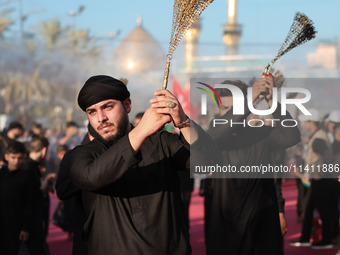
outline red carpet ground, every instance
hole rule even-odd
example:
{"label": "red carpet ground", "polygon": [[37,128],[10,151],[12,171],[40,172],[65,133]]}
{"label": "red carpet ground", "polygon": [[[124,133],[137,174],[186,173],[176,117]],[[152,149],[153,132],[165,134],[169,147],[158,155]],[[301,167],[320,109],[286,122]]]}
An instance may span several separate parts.
{"label": "red carpet ground", "polygon": [[[289,242],[298,238],[300,234],[301,227],[301,223],[297,223],[296,207],[297,199],[296,201],[297,193],[295,184],[295,180],[288,180],[283,183],[283,195],[286,200],[285,208],[288,225],[288,231],[285,237],[285,255],[335,255],[338,249],[322,250],[313,250],[307,247],[290,247]],[[204,213],[203,206],[203,198],[199,197],[196,190],[193,194],[190,209],[190,222],[191,226],[190,230],[193,255],[205,255],[205,248],[203,231],[204,225],[203,217]],[[50,249],[51,255],[71,255],[72,245],[72,241],[67,240],[67,234],[63,232],[52,224],[50,224],[48,243]],[[51,212],[54,212],[57,203],[57,199],[55,195],[51,195]]]}

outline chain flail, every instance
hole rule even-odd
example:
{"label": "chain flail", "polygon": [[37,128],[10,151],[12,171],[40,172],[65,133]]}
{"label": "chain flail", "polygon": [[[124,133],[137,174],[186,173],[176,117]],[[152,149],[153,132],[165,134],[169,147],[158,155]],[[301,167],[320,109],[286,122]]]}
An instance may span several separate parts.
{"label": "chain flail", "polygon": [[281,56],[285,54],[289,51],[298,46],[314,38],[316,33],[315,29],[313,25],[313,21],[306,16],[305,14],[298,12],[297,12],[294,18],[293,24],[291,26],[288,34],[284,42],[278,52],[276,56],[271,62],[272,64],[278,60]]}
{"label": "chain flail", "polygon": [[198,18],[207,6],[215,0],[174,0],[173,12],[171,33],[168,52],[167,57],[167,63],[164,75],[163,89],[166,89],[168,77],[169,73],[170,61],[175,50],[178,45],[185,34],[185,33]]}

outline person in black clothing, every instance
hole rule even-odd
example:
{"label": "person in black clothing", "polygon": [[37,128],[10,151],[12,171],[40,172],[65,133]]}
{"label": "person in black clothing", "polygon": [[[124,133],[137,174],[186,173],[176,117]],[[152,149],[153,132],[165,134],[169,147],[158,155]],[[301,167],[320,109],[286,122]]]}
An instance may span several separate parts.
{"label": "person in black clothing", "polygon": [[[310,195],[310,185],[309,181],[307,182],[305,181],[309,178],[305,179],[303,174],[298,172],[299,173],[295,173],[296,177],[296,184],[298,193],[296,210],[297,208],[297,217],[298,215],[297,221],[299,222],[303,222],[304,215],[306,206]],[[303,170],[304,168],[305,170],[303,155],[303,148],[302,143],[300,143],[293,149],[295,153],[293,158],[295,166],[301,166]]]}
{"label": "person in black clothing", "polygon": [[[59,198],[60,199],[59,204],[63,206],[64,222],[63,226],[60,226],[63,230],[68,232],[68,240],[72,240],[75,230],[75,221],[77,217],[75,214],[75,197],[73,196],[65,198],[62,198],[62,197],[58,195],[59,187],[57,193],[57,194]],[[63,158],[69,149],[67,145],[63,144],[65,145],[59,145],[57,148],[57,158],[59,159],[58,174],[58,179],[60,175],[63,175],[61,167],[60,169],[60,164]],[[59,183],[56,183],[56,187],[57,187]],[[55,210],[59,210],[59,206]]]}
{"label": "person in black clothing", "polygon": [[[90,77],[85,83],[78,96],[78,103],[81,109],[86,112],[89,121],[95,132],[94,140],[84,145],[78,146],[63,158],[71,179],[82,191],[83,200],[86,213],[86,222],[84,228],[84,234],[87,241],[89,254],[157,254],[191,254],[188,231],[186,226],[183,205],[181,199],[177,170],[189,170],[189,145],[191,150],[202,154],[202,158],[210,159],[211,154],[217,154],[216,146],[202,129],[201,129],[185,115],[177,99],[168,90],[160,90],[155,92],[156,97],[150,100],[151,107],[147,109],[137,127],[133,128],[129,122],[128,115],[131,109],[130,93],[122,82],[111,77],[103,75]],[[181,130],[181,136],[162,131],[158,132],[165,124],[171,122]]]}
{"label": "person in black clothing", "polygon": [[48,147],[48,140],[44,137],[40,135],[33,135],[29,145],[29,157],[26,163],[21,168],[30,175],[33,188],[33,212],[32,229],[31,233],[30,238],[27,243],[27,248],[31,254],[42,255],[48,254],[48,247],[46,242],[46,238],[45,234],[48,227],[48,222],[45,222],[44,217],[44,208],[49,208],[45,206],[46,200],[44,196],[44,192],[48,185],[48,183],[51,178],[55,178],[55,174],[49,174],[46,178],[42,178],[41,170],[42,164],[46,156],[47,151]]}
{"label": "person in black clothing", "polygon": [[[276,190],[276,194],[278,202],[279,217],[282,236],[286,234],[288,228],[286,219],[285,214],[284,206],[285,204],[285,199],[283,198],[282,191],[282,179],[284,178],[283,173],[276,173],[274,176],[274,182]],[[286,154],[286,150],[284,149],[280,149],[278,150],[274,150],[273,153],[273,164],[276,166],[281,166],[285,165]]]}
{"label": "person in black clothing", "polygon": [[208,175],[206,176],[200,180],[199,195],[203,197],[204,197],[204,229],[205,245],[207,246],[208,233],[208,229],[210,221],[210,214],[209,214],[211,206],[212,196],[212,182]]}
{"label": "person in black clothing", "polygon": [[[309,246],[314,249],[329,249],[333,247],[332,240],[332,219],[332,211],[334,199],[333,198],[334,193],[333,186],[334,180],[330,179],[329,173],[314,171],[306,171],[304,178],[305,177],[309,178],[310,186],[310,195],[308,199],[305,211],[300,238],[297,240],[289,242],[291,246]],[[318,110],[310,109],[312,115],[306,116],[300,114],[299,118],[302,123],[303,128],[310,133],[306,155],[304,158],[306,168],[310,170],[313,166],[317,169],[317,165],[329,164],[333,162],[333,155],[331,143],[326,132],[321,128],[320,123],[321,118]],[[317,209],[320,215],[322,222],[322,240],[313,244],[310,243],[310,239],[312,232],[312,225],[315,209]]]}
{"label": "person in black clothing", "polygon": [[[334,185],[334,192],[333,196],[335,201],[334,203],[335,205],[332,210],[333,211],[332,216],[333,214],[333,222],[332,224],[334,227],[332,235],[335,237],[340,234],[339,233],[339,207],[340,189],[340,185],[339,178],[340,176],[338,172],[336,178],[338,179]],[[332,145],[334,156],[333,160],[333,164],[336,165],[336,164],[340,165],[340,123],[337,123],[334,128],[334,141]]]}
{"label": "person in black clothing", "polygon": [[190,178],[190,172],[179,171],[178,173],[179,181],[180,179],[181,195],[184,206],[184,210],[186,218],[187,225],[188,229],[190,227],[189,222],[190,221],[189,214],[189,210],[191,198],[192,193],[194,189],[194,178]]}
{"label": "person in black clothing", "polygon": [[6,130],[0,134],[0,165],[4,165],[5,163],[4,156],[6,152],[6,149],[9,144],[9,143],[13,142],[23,134],[24,130],[24,129],[21,123],[16,121],[15,122],[11,122],[7,130]]}
{"label": "person in black clothing", "polygon": [[[205,223],[206,233],[207,254],[254,255],[262,255],[283,254],[283,241],[282,234],[285,230],[281,232],[277,196],[273,176],[264,176],[258,173],[241,175],[236,172],[236,174],[231,173],[226,175],[218,176],[213,173],[209,180],[211,189],[205,208],[205,214],[209,216],[209,220]],[[269,126],[253,127],[240,124],[229,125],[210,126],[208,132],[220,148],[223,158],[223,164],[234,166],[240,171],[242,166],[274,165],[273,151],[285,149],[297,143],[300,138],[300,131],[295,127],[285,128],[279,125],[273,127]],[[247,104],[244,105],[245,111],[243,115],[233,115],[233,98],[231,92],[227,89],[215,89],[221,98],[222,104],[219,109],[219,119],[226,119],[231,123],[239,123],[248,122],[247,118],[250,113]],[[260,93],[265,93],[265,99],[269,106],[272,107],[272,97],[273,79],[263,77],[253,83],[252,90],[252,102],[258,99]],[[225,81],[224,84],[231,84],[238,87],[246,96],[248,86],[241,81]],[[274,119],[282,120],[280,103],[272,114]],[[292,119],[288,112],[284,119]]]}
{"label": "person in black clothing", "polygon": [[31,231],[30,226],[32,214],[32,188],[29,176],[21,170],[21,165],[24,161],[26,157],[26,150],[24,145],[19,142],[13,142],[8,145],[5,155],[5,158],[7,162],[7,166],[0,166],[0,253],[8,255],[18,255],[19,246],[21,241],[27,241],[30,237],[30,233]]}
{"label": "person in black clothing", "polygon": [[[86,215],[82,199],[82,193],[80,189],[70,180],[69,174],[65,165],[66,160],[61,162],[58,173],[56,184],[56,189],[57,195],[60,200],[66,201],[68,200],[74,203],[74,231],[73,240],[72,255],[88,255],[87,245],[83,237],[83,229],[86,219]],[[85,135],[81,144],[85,144],[89,142],[94,139],[90,133],[91,131],[91,127],[89,124],[88,128],[89,130],[87,134]],[[68,157],[70,153],[66,153],[63,157]]]}

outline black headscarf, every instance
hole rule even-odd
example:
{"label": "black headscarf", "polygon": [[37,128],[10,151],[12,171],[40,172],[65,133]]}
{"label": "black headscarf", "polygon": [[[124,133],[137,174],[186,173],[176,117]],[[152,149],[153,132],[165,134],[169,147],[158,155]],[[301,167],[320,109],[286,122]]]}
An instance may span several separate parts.
{"label": "black headscarf", "polygon": [[122,101],[131,96],[125,84],[121,81],[109,76],[103,75],[96,75],[98,76],[93,76],[88,79],[80,91],[78,97],[78,104],[80,108],[84,111],[90,106],[104,100],[113,99],[117,100]]}

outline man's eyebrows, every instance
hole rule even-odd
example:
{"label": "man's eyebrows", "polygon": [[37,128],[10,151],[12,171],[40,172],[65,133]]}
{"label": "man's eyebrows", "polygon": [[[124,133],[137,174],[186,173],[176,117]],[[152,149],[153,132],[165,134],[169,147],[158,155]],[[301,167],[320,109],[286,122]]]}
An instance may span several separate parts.
{"label": "man's eyebrows", "polygon": [[[117,102],[111,101],[108,102],[103,104],[104,105],[99,106],[100,108],[104,108],[111,104],[115,105],[114,104]],[[90,108],[86,109],[86,112],[96,111],[96,109],[94,108]]]}
{"label": "man's eyebrows", "polygon": [[110,104],[115,104],[115,102],[114,101],[110,101],[106,103],[99,107],[102,107],[100,108],[108,106]]}
{"label": "man's eyebrows", "polygon": [[96,110],[93,108],[89,108],[85,110],[87,111],[85,112],[92,112]]}

